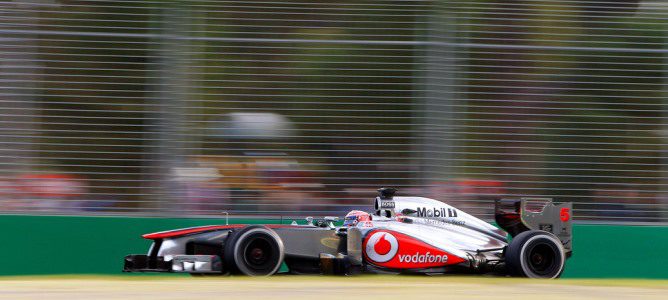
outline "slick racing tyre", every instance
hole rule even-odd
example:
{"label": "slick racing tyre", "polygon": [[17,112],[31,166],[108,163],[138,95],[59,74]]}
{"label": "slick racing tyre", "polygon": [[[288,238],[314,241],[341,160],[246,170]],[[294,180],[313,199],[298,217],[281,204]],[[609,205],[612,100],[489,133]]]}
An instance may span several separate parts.
{"label": "slick racing tyre", "polygon": [[506,267],[510,275],[519,277],[540,278],[558,278],[563,273],[566,257],[564,249],[559,239],[552,234],[544,231],[530,230],[521,233],[514,237],[508,246],[505,255]]}
{"label": "slick racing tyre", "polygon": [[251,276],[268,276],[274,274],[279,270],[284,258],[284,246],[279,236],[272,230],[260,225],[254,225],[245,227],[237,231],[231,233],[226,240],[223,251],[224,267],[234,274],[241,274]]}

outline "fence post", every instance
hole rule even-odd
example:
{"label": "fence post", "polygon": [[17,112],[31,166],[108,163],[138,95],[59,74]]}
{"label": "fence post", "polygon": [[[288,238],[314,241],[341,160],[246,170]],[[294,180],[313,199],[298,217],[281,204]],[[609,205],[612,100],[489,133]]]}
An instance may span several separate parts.
{"label": "fence post", "polygon": [[149,120],[153,120],[156,130],[149,130],[145,133],[148,141],[155,140],[154,151],[150,151],[152,165],[151,172],[147,177],[152,179],[152,201],[155,201],[155,211],[162,216],[177,216],[178,207],[183,195],[181,188],[174,175],[175,169],[183,164],[184,156],[180,131],[184,125],[184,115],[182,111],[187,84],[185,76],[183,56],[184,48],[188,46],[185,42],[183,24],[187,8],[179,6],[178,3],[169,2],[158,8],[157,19],[152,24],[151,30],[156,31],[156,40],[152,51],[155,51],[158,61],[155,79],[155,89],[147,101],[154,103],[158,109],[154,112],[155,116]]}

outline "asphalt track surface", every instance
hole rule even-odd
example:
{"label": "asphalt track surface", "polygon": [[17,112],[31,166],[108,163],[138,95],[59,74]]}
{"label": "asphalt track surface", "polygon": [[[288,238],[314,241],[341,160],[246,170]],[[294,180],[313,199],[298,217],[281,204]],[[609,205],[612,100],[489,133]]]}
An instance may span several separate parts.
{"label": "asphalt track surface", "polygon": [[668,299],[668,281],[640,280],[538,280],[503,278],[469,277],[385,276],[328,277],[324,276],[280,276],[268,278],[222,277],[193,278],[189,277],[140,276],[94,277],[12,277],[0,278],[0,299],[218,299],[315,299],[336,299],[340,300],[355,299],[402,299],[406,300],[427,299],[535,299],[543,300],[554,299]]}

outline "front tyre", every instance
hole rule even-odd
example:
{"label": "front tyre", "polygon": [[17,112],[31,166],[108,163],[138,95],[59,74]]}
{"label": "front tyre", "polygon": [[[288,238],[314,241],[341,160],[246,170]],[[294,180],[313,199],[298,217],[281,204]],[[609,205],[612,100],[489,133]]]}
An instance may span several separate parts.
{"label": "front tyre", "polygon": [[512,276],[535,278],[556,278],[560,277],[564,269],[566,257],[564,248],[560,241],[552,234],[544,231],[532,230],[523,232],[515,236],[507,248],[505,254],[506,268]]}
{"label": "front tyre", "polygon": [[224,251],[223,255],[225,267],[234,273],[238,273],[250,276],[267,276],[275,274],[279,270],[284,258],[284,247],[281,239],[273,230],[259,225],[253,225],[234,232],[229,236],[224,246]]}

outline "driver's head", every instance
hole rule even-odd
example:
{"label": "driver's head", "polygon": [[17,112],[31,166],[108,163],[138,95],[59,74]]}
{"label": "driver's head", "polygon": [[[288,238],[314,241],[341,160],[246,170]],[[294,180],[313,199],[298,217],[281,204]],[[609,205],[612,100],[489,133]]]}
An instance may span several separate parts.
{"label": "driver's head", "polygon": [[360,222],[371,221],[372,218],[370,214],[362,211],[357,210],[353,210],[346,215],[344,221],[344,226],[354,226],[358,223]]}

